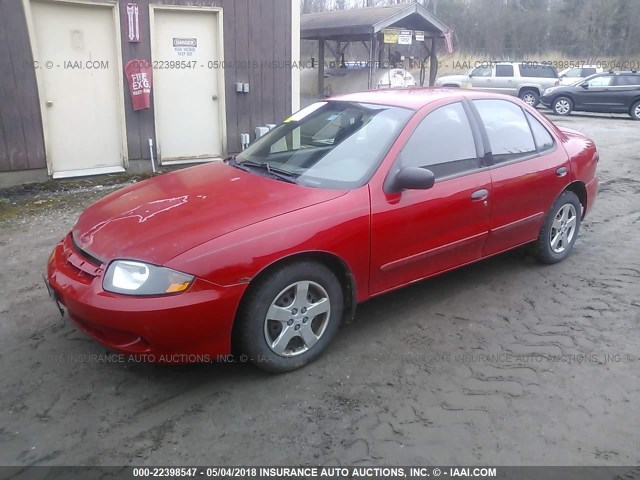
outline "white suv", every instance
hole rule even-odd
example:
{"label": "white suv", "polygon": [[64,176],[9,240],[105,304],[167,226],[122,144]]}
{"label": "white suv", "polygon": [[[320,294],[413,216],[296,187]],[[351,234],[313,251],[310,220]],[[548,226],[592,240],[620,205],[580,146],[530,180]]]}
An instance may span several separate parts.
{"label": "white suv", "polygon": [[559,85],[558,73],[553,66],[540,64],[534,61],[529,62],[483,62],[477,67],[471,70],[465,75],[453,75],[440,77],[435,81],[435,86],[470,88],[495,93],[500,93],[517,96],[526,103],[534,107],[538,104],[541,93],[547,88]]}
{"label": "white suv", "polygon": [[560,85],[570,85],[591,75],[598,73],[603,73],[603,68],[599,67],[595,65],[585,65],[580,67],[570,68],[563,70],[559,73]]}

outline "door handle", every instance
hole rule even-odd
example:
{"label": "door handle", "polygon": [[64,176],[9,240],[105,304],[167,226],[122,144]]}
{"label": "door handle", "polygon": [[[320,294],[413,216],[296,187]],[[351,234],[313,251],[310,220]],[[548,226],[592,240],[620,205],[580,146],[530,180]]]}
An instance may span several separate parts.
{"label": "door handle", "polygon": [[471,199],[475,201],[487,199],[489,193],[487,189],[481,189],[476,191],[471,194]]}
{"label": "door handle", "polygon": [[556,175],[560,177],[564,177],[567,174],[568,170],[567,168],[563,166],[564,167],[560,167],[555,171]]}

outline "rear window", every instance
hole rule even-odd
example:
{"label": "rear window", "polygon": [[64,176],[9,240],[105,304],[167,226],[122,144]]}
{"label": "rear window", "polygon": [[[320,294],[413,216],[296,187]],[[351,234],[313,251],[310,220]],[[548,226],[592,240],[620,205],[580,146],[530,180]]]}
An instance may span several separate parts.
{"label": "rear window", "polygon": [[520,72],[522,77],[554,78],[558,77],[557,71],[554,67],[546,65],[539,65],[535,64],[520,64]]}
{"label": "rear window", "polygon": [[640,86],[640,75],[619,75],[618,77],[617,75],[616,85],[627,86]]}
{"label": "rear window", "polygon": [[582,68],[582,77],[586,77],[594,74],[597,73],[597,69],[595,68]]}
{"label": "rear window", "polygon": [[551,135],[543,125],[532,115],[528,112],[526,112],[526,116],[532,131],[536,146],[537,152],[543,152],[553,148],[554,144],[553,139]]}

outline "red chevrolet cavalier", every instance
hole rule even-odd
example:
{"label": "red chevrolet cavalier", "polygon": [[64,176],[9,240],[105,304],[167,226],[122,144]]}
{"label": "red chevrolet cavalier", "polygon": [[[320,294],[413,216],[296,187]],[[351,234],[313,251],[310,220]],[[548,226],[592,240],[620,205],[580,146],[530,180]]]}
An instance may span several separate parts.
{"label": "red chevrolet cavalier", "polygon": [[578,236],[581,220],[592,207],[597,191],[596,166],[599,158],[594,143],[582,134],[557,126],[515,98],[460,90],[412,89],[359,93],[318,102],[293,115],[239,155],[225,160],[156,177],[108,195],[83,212],[70,233],[56,246],[48,262],[47,282],[55,299],[66,307],[69,316],[81,330],[114,350],[159,361],[199,361],[231,353],[232,343],[258,366],[271,371],[285,371],[301,367],[318,357],[336,334],[343,317],[351,315],[360,301],[528,243],[541,262],[554,263],[567,258]]}

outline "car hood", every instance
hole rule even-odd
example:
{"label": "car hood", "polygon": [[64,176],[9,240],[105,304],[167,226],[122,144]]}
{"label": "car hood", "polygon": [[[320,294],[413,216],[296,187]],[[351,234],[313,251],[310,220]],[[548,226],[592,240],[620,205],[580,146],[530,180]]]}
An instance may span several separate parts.
{"label": "car hood", "polygon": [[218,162],[165,174],[127,187],[107,196],[91,206],[82,213],[72,231],[75,244],[89,255],[105,263],[117,258],[136,259],[160,265],[180,254],[211,239],[264,220],[342,196],[346,192],[313,188],[289,183],[246,172]]}

